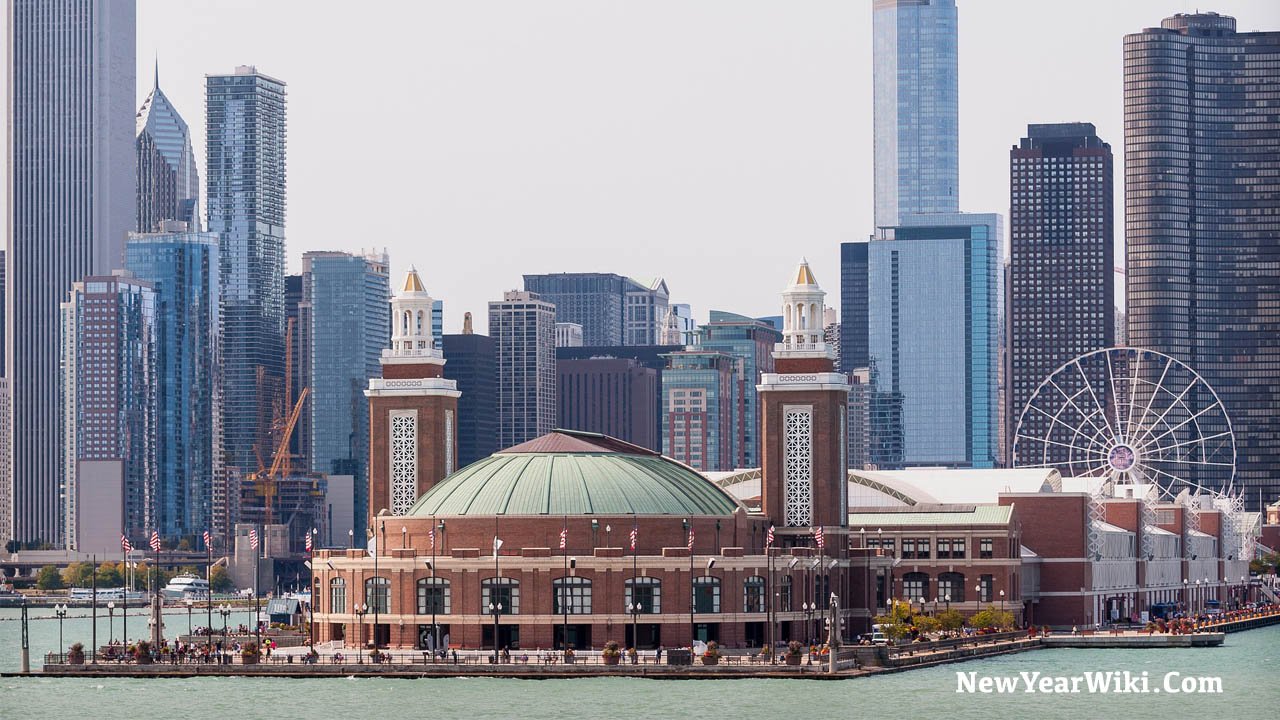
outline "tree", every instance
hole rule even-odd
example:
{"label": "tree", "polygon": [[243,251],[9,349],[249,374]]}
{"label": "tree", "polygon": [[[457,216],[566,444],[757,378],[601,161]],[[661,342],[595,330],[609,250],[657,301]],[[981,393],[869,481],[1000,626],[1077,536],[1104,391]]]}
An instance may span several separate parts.
{"label": "tree", "polygon": [[70,587],[83,588],[92,586],[93,576],[93,568],[91,564],[87,562],[75,562],[68,565],[61,573],[64,586]]}
{"label": "tree", "polygon": [[187,536],[180,539],[178,544],[177,549],[183,551],[188,551],[192,550],[192,545],[190,540]]}
{"label": "tree", "polygon": [[226,568],[220,565],[217,565],[212,568],[210,575],[210,584],[212,592],[219,593],[224,593],[233,592],[235,588],[233,583]]}
{"label": "tree", "polygon": [[6,543],[4,547],[6,552],[11,554],[17,552],[21,546],[20,542],[16,540],[11,540]]}
{"label": "tree", "polygon": [[39,590],[53,590],[62,589],[64,585],[62,576],[57,567],[50,564],[40,568],[37,575],[36,585]]}
{"label": "tree", "polygon": [[937,618],[923,615],[914,618],[914,622],[915,626],[920,633],[926,635],[936,633],[941,628],[941,623]]}
{"label": "tree", "polygon": [[891,598],[889,611],[887,615],[878,616],[874,618],[874,623],[881,626],[881,632],[890,639],[895,641],[907,636],[910,632],[912,613],[911,605]]}
{"label": "tree", "polygon": [[124,582],[121,565],[110,562],[104,562],[98,566],[97,581],[99,587],[119,587],[123,586]]}
{"label": "tree", "polygon": [[937,618],[942,628],[950,632],[955,632],[961,629],[964,625],[965,619],[962,613],[957,610],[952,609],[948,609],[938,613]]}
{"label": "tree", "polygon": [[1012,628],[1014,625],[1014,618],[1011,612],[998,610],[992,605],[970,617],[969,622],[973,627],[989,629]]}

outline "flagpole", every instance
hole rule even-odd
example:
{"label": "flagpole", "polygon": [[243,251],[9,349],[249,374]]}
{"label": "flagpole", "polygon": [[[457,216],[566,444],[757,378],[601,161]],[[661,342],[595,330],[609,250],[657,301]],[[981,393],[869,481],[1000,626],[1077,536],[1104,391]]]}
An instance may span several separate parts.
{"label": "flagpole", "polygon": [[638,522],[633,514],[633,526],[631,540],[633,560],[632,597],[631,608],[633,622],[632,627],[633,636],[632,639],[632,648],[638,652],[638,616],[639,612],[638,595],[638,588],[637,584],[638,578],[637,560],[638,548]]}
{"label": "flagpole", "polygon": [[212,543],[212,536],[207,530],[205,533],[206,542],[207,558],[206,578],[208,585],[206,598],[207,604],[206,646],[206,650],[211,648],[212,630]]}
{"label": "flagpole", "polygon": [[91,656],[94,663],[96,663],[96,655],[98,646],[96,640],[96,635],[97,585],[97,570],[96,553],[93,558],[92,595],[92,608],[91,612],[92,618],[92,622],[91,641],[92,645]]}
{"label": "flagpole", "polygon": [[259,560],[261,553],[261,549],[265,544],[265,538],[262,533],[259,533],[259,548],[254,548],[254,567],[255,571],[254,576],[254,625],[255,639],[259,656],[262,652],[261,643],[260,608],[259,604],[260,578]]}
{"label": "flagpole", "polygon": [[568,618],[568,614],[567,603],[565,602],[568,579],[567,531],[567,516],[563,516],[562,521],[561,547],[564,565],[564,574],[561,585],[560,601],[563,619],[562,624],[562,654],[568,650],[568,638],[567,634]]}

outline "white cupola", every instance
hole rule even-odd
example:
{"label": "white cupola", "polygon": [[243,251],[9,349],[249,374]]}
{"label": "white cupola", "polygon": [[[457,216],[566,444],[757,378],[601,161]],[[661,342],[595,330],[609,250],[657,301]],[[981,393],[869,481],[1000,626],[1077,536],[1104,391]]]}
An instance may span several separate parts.
{"label": "white cupola", "polygon": [[782,350],[826,352],[823,323],[825,292],[819,287],[806,259],[802,259],[793,277],[793,282],[782,292],[783,308],[783,337]]}
{"label": "white cupola", "polygon": [[435,350],[432,329],[432,308],[434,300],[426,291],[416,269],[411,267],[406,277],[401,292],[391,300],[392,310],[392,353],[400,355],[426,355]]}

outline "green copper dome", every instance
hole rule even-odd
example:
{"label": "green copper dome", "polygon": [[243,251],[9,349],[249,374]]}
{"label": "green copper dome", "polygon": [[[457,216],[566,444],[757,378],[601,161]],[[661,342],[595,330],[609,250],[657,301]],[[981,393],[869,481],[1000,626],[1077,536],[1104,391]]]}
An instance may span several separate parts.
{"label": "green copper dome", "polygon": [[737,500],[693,470],[653,452],[602,435],[560,430],[485,458],[455,472],[423,495],[407,514],[411,516],[571,515],[732,515],[739,507]]}

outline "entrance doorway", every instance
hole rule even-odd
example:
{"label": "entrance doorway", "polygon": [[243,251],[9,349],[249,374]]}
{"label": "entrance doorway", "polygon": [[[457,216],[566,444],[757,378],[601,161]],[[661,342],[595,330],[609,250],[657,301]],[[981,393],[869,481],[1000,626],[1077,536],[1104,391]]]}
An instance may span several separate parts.
{"label": "entrance doorway", "polygon": [[629,647],[634,647],[638,649],[655,649],[661,645],[661,625],[656,623],[640,623],[635,626],[638,637],[638,644],[633,635],[633,629],[631,624],[626,624],[625,635],[625,644]]}
{"label": "entrance doorway", "polygon": [[694,626],[694,637],[695,641],[708,642],[714,641],[719,642],[719,623],[699,623]]}
{"label": "entrance doorway", "polygon": [[[568,647],[578,650],[591,648],[591,624],[571,624],[567,626],[568,632]],[[553,643],[555,649],[563,649],[565,645],[564,641],[565,625],[559,624],[554,626]]]}
{"label": "entrance doorway", "polygon": [[[519,649],[519,625],[498,625],[498,648],[502,648]],[[484,625],[482,632],[482,646],[486,649],[493,649],[493,631],[494,629],[492,625]]]}
{"label": "entrance doorway", "polygon": [[449,642],[449,626],[445,624],[438,624],[434,633],[432,624],[418,624],[417,629],[417,638],[416,649],[421,650],[447,650]]}

